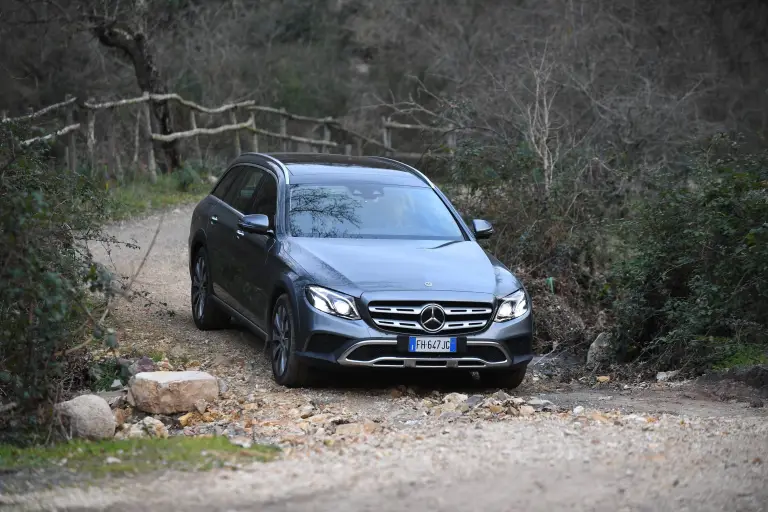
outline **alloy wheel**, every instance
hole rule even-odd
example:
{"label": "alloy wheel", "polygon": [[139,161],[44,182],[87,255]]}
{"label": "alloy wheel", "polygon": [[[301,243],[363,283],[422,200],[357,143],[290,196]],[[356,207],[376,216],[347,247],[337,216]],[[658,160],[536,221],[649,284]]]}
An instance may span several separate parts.
{"label": "alloy wheel", "polygon": [[283,375],[287,368],[292,334],[290,317],[287,308],[284,304],[279,304],[275,311],[273,321],[272,354],[274,367],[278,375]]}
{"label": "alloy wheel", "polygon": [[203,317],[207,293],[207,278],[208,278],[206,262],[204,257],[200,256],[196,261],[192,278],[192,301],[194,316],[200,321]]}

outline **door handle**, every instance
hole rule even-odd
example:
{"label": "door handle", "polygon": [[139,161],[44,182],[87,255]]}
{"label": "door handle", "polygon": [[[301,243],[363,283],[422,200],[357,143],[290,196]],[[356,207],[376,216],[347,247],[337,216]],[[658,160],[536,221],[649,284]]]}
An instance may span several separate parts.
{"label": "door handle", "polygon": [[237,239],[238,238],[243,237],[245,234],[243,230],[236,230]]}
{"label": "door handle", "polygon": [[216,224],[218,221],[218,217],[216,215],[212,215],[210,219],[211,224]]}

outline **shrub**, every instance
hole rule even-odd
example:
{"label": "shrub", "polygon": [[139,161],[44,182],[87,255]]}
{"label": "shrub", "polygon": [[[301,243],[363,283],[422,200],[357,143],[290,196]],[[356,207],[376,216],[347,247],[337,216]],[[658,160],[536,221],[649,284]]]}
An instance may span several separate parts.
{"label": "shrub", "polygon": [[635,217],[622,223],[621,234],[627,242],[628,259],[617,266],[612,276],[609,297],[613,300],[617,323],[616,335],[620,352],[625,358],[653,360],[663,366],[686,366],[697,369],[764,358],[768,347],[768,152],[757,154],[745,153],[740,145],[721,136],[702,152],[688,170],[689,178],[685,184],[672,184],[655,199],[641,206]]}
{"label": "shrub", "polygon": [[0,270],[0,394],[27,407],[55,395],[55,381],[62,376],[66,360],[62,355],[67,348],[91,336],[104,340],[109,344],[115,344],[114,334],[101,327],[86,304],[86,292],[91,291],[109,292],[109,276],[94,263],[86,247],[88,241],[107,240],[98,228],[106,208],[103,190],[81,175],[57,169],[47,160],[48,147],[45,143],[22,149],[17,142],[26,136],[25,130],[8,122],[0,126]]}
{"label": "shrub", "polygon": [[603,283],[603,274],[613,255],[615,243],[606,227],[625,212],[626,196],[621,171],[612,170],[586,155],[575,155],[562,163],[556,170],[551,190],[546,194],[537,160],[523,143],[513,146],[494,140],[482,142],[469,140],[463,142],[448,169],[436,169],[431,172],[448,182],[444,187],[466,219],[484,218],[494,223],[495,235],[485,244],[488,249],[523,278],[530,293],[537,313],[536,350],[547,351],[558,348],[586,348],[594,335],[604,327],[604,318],[599,313],[595,298]]}

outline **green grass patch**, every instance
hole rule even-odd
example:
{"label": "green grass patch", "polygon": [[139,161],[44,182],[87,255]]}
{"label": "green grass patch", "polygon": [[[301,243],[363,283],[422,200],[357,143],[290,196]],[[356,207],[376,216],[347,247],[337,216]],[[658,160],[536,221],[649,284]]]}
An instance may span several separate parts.
{"label": "green grass patch", "polygon": [[95,478],[143,473],[164,469],[187,471],[202,471],[256,461],[265,462],[274,459],[279,452],[278,448],[256,445],[247,449],[231,444],[226,437],[195,438],[179,436],[166,439],[148,439],[114,440],[96,442],[74,441],[52,445],[21,448],[10,445],[0,445],[0,473],[28,470],[62,469],[80,474],[85,474]]}
{"label": "green grass patch", "polygon": [[768,356],[766,356],[766,348],[754,345],[736,345],[729,350],[727,355],[716,361],[713,365],[713,370],[725,370],[736,367],[763,364],[768,364]]}
{"label": "green grass patch", "polygon": [[110,217],[115,220],[125,219],[137,216],[153,210],[158,210],[185,204],[197,202],[208,194],[212,188],[212,184],[203,180],[186,181],[184,178],[173,175],[159,175],[157,182],[153,184],[145,181],[136,181],[118,186],[109,190],[109,194],[112,201]]}

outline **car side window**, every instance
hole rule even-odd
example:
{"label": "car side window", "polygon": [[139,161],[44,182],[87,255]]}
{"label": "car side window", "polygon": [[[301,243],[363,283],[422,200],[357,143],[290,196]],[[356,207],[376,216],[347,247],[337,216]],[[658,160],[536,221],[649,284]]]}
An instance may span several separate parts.
{"label": "car side window", "polygon": [[277,208],[277,200],[278,192],[276,180],[271,174],[265,172],[262,182],[256,196],[248,213],[253,214],[263,214],[268,216],[270,221],[270,228],[275,229],[275,216]]}
{"label": "car side window", "polygon": [[231,206],[242,213],[247,214],[250,206],[253,202],[254,197],[264,173],[263,171],[252,167],[243,167],[241,173],[244,177],[232,187],[234,194],[227,194],[232,196]]}
{"label": "car side window", "polygon": [[226,202],[226,197],[234,182],[235,183],[240,176],[238,170],[241,168],[233,168],[222,177],[214,189],[211,194],[221,200]]}

